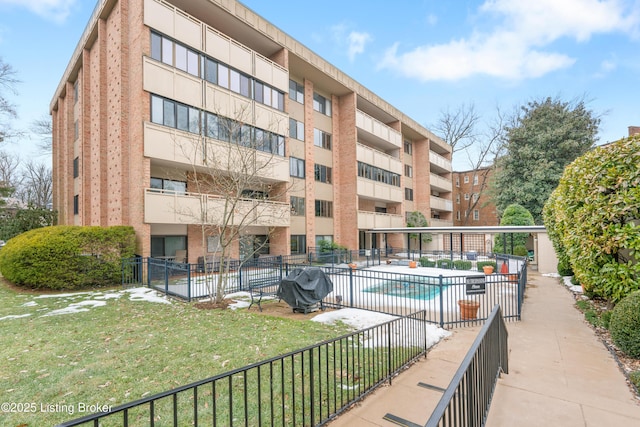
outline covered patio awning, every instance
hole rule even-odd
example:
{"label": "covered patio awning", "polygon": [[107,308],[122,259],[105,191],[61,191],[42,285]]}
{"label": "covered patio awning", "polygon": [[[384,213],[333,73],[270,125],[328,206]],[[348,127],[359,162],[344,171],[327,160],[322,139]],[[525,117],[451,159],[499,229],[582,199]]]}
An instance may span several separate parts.
{"label": "covered patio awning", "polygon": [[416,234],[425,233],[439,234],[450,233],[480,234],[495,233],[533,233],[546,232],[546,228],[541,225],[536,226],[475,226],[429,227],[408,227],[386,228],[376,228],[366,231],[371,234],[386,233]]}

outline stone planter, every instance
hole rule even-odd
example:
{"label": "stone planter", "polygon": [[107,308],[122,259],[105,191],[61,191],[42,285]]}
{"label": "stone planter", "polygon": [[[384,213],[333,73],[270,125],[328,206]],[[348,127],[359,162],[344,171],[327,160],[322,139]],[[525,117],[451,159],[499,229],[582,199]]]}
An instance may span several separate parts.
{"label": "stone planter", "polygon": [[463,320],[469,320],[477,318],[477,314],[479,307],[479,302],[472,300],[458,300],[458,304],[460,308],[461,318]]}

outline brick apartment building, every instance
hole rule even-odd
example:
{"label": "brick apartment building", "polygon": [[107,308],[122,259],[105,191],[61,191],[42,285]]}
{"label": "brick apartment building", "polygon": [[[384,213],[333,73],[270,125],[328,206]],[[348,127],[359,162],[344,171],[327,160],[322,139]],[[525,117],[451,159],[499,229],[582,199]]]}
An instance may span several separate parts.
{"label": "brick apartment building", "polygon": [[[219,194],[200,193],[193,182],[212,156],[226,157],[242,143],[220,123],[238,125],[238,134],[252,142],[255,160],[269,166],[260,171],[259,188],[243,188],[247,195],[236,209],[261,207],[252,222],[234,251],[241,258],[248,249],[242,242],[268,241],[267,250],[274,254],[302,253],[322,239],[334,241],[353,249],[392,245],[400,248],[402,241],[372,242],[365,230],[376,227],[404,227],[406,212],[421,211],[435,225],[453,225],[451,165],[451,148],[435,135],[236,0],[99,0],[50,104],[53,127],[53,203],[61,224],[92,225],[130,225],[136,229],[139,253],[144,256],[174,256],[177,250],[186,251],[191,262],[201,255],[204,240],[199,223],[183,213],[190,207],[207,206],[206,221],[215,225],[224,198]],[[232,164],[220,168],[223,174],[239,173]]]}
{"label": "brick apartment building", "polygon": [[499,225],[499,218],[497,214],[496,206],[491,202],[488,189],[493,169],[488,167],[475,170],[461,171],[452,173],[453,179],[453,186],[454,226],[495,226]]}

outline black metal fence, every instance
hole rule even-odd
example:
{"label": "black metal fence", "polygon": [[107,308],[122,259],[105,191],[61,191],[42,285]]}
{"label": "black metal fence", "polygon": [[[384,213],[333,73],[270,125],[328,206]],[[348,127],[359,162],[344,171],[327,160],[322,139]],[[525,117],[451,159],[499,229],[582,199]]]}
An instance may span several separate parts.
{"label": "black metal fence", "polygon": [[[444,327],[473,324],[488,318],[491,309],[496,303],[502,307],[504,319],[519,320],[525,291],[527,262],[525,258],[499,255],[495,259],[498,270],[505,272],[486,275],[476,270],[446,270],[417,266],[413,268],[408,261],[403,265],[392,266],[394,271],[383,271],[389,268],[382,266],[365,269],[348,267],[344,264],[316,264],[332,279],[334,290],[324,299],[324,305],[335,308],[350,307],[403,316],[420,311],[426,312],[426,321]],[[173,296],[188,300],[214,295],[220,287],[228,294],[248,290],[251,283],[279,282],[292,268],[309,263],[299,264],[295,257],[270,257],[257,259],[242,265],[228,274],[204,273],[200,264],[186,264],[151,258],[126,260],[123,265],[123,282],[126,286],[141,285],[148,286]],[[455,267],[456,263],[450,263],[448,267]]]}
{"label": "black metal fence", "polygon": [[112,408],[109,412],[93,414],[64,423],[58,427],[89,425],[97,426],[160,425],[185,426],[231,426],[235,425],[254,426],[312,426],[324,424],[370,393],[380,385],[390,383],[395,375],[426,354],[428,347],[426,313],[419,312],[276,357],[184,386]]}
{"label": "black metal fence", "polygon": [[501,315],[500,306],[495,306],[478,336],[474,342],[428,421],[425,427],[448,426],[481,426],[485,424],[496,383],[501,372],[508,373],[508,333]]}

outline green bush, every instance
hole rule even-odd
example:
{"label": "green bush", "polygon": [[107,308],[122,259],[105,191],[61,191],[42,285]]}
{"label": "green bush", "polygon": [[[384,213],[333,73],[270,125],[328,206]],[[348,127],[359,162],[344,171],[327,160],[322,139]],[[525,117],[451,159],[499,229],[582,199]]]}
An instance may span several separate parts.
{"label": "green bush", "polygon": [[481,272],[483,272],[483,267],[487,265],[489,265],[493,266],[495,273],[497,270],[497,265],[495,261],[478,261],[477,264],[477,270]]}
{"label": "green bush", "polygon": [[[506,249],[504,245],[503,233],[498,233],[494,239],[494,252],[506,254],[510,252],[513,244],[514,254],[517,255],[515,252],[517,248],[520,248],[521,256],[527,256],[526,244],[529,234],[527,233],[512,233],[506,236]],[[522,226],[535,225],[534,219],[531,213],[525,208],[518,204],[511,204],[505,210],[500,221],[500,226],[513,225]],[[522,250],[524,247],[524,253]]]}
{"label": "green bush", "polygon": [[563,268],[566,256],[570,267],[588,291],[594,295],[616,302],[640,287],[640,265],[635,254],[640,248],[640,150],[640,134],[605,146],[597,147],[576,160],[566,168],[558,186],[545,205],[544,221]]}
{"label": "green bush", "polygon": [[611,337],[618,348],[627,355],[634,358],[640,358],[640,291],[635,291],[625,297],[614,307],[609,322]]}
{"label": "green bush", "polygon": [[11,238],[0,252],[0,271],[6,279],[17,285],[32,288],[45,288],[59,290],[67,290],[114,285],[121,281],[121,259],[134,256],[135,249],[135,233],[132,227],[118,226],[110,227],[52,226],[32,230]]}
{"label": "green bush", "polygon": [[418,261],[422,267],[434,267],[436,266],[436,262],[428,259],[427,257],[420,257]]}
{"label": "green bush", "polygon": [[456,260],[453,262],[455,270],[471,270],[472,266],[472,262],[471,261],[463,260]]}
{"label": "green bush", "polygon": [[436,264],[438,268],[448,269],[452,269],[453,267],[453,263],[451,260],[447,259],[439,259]]}

